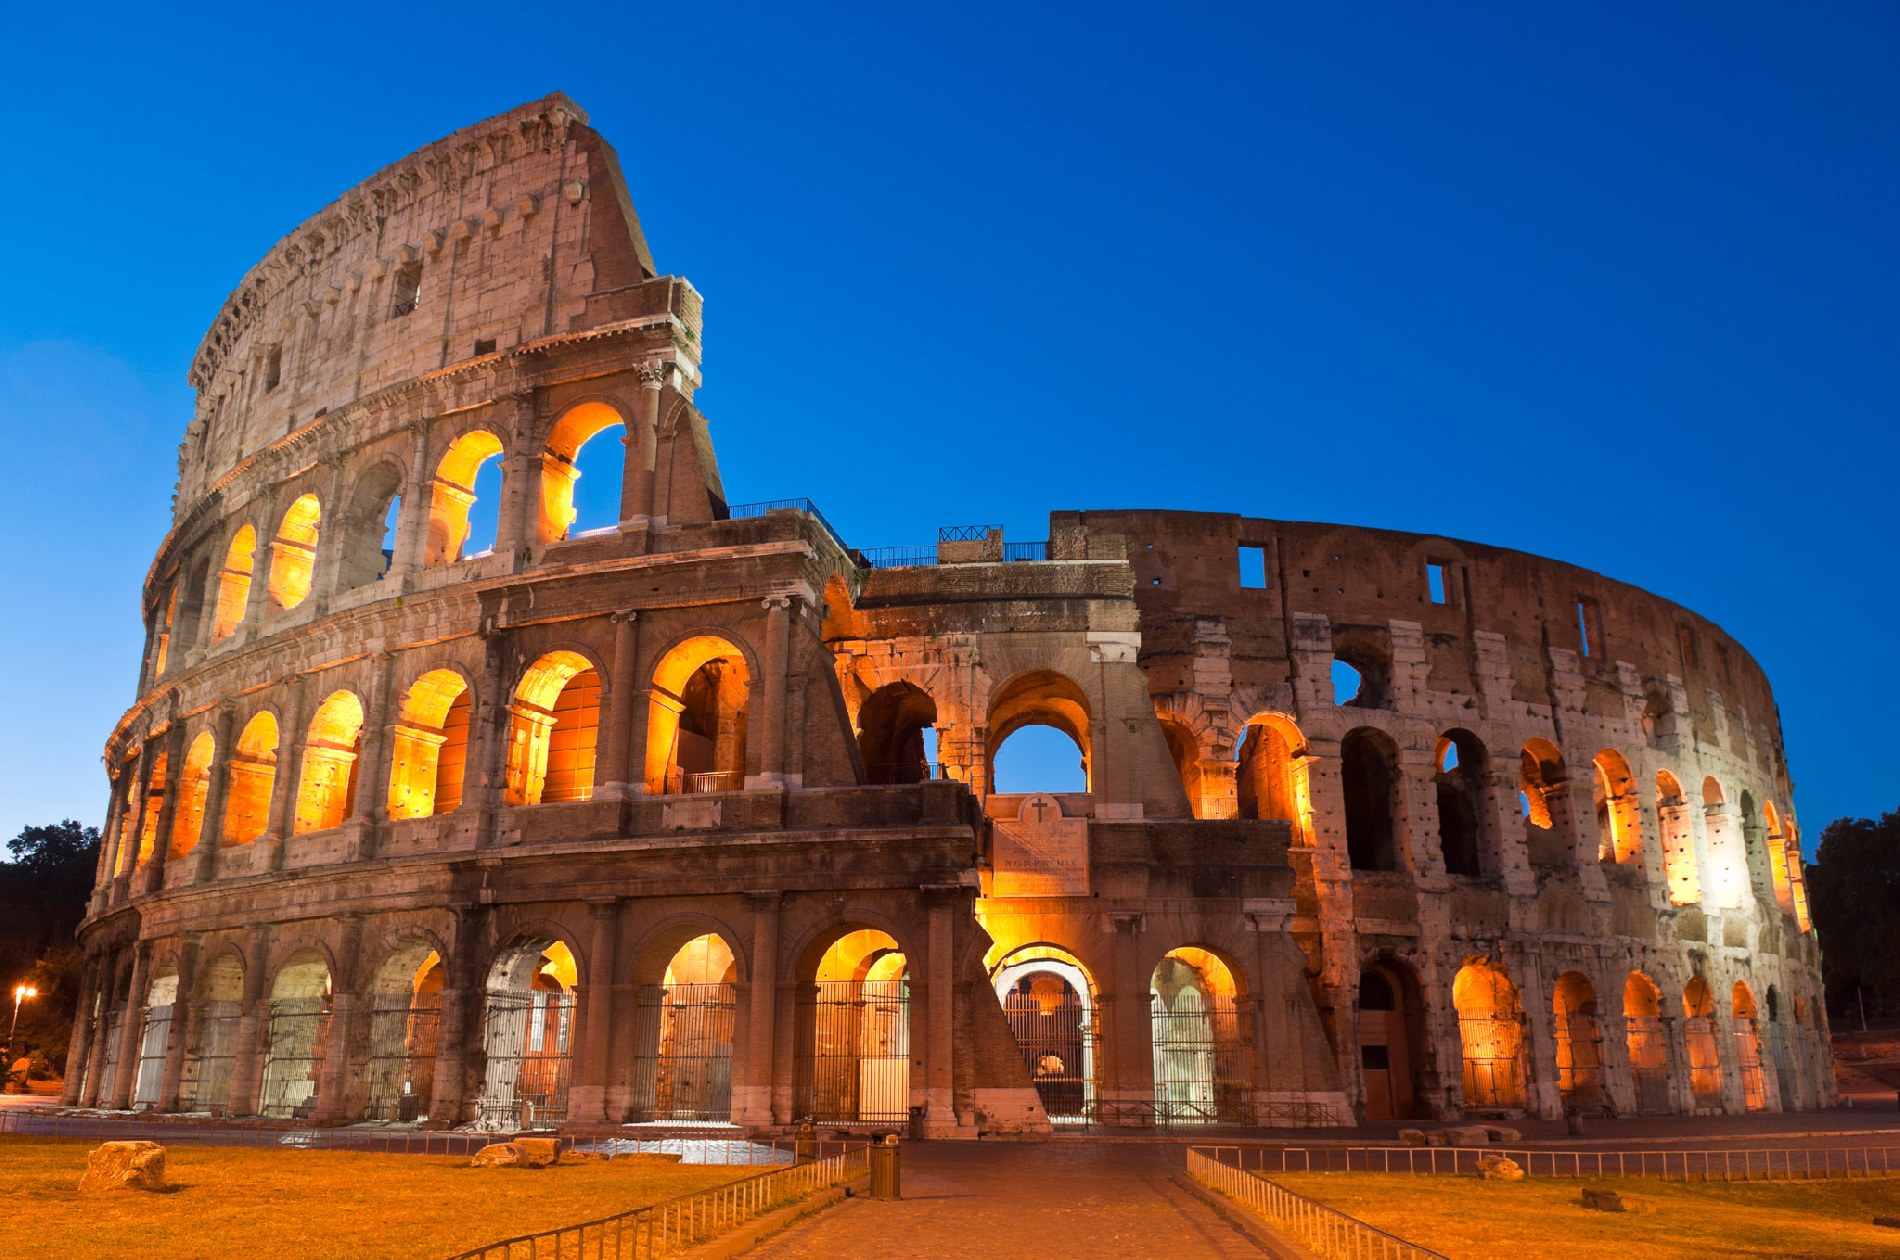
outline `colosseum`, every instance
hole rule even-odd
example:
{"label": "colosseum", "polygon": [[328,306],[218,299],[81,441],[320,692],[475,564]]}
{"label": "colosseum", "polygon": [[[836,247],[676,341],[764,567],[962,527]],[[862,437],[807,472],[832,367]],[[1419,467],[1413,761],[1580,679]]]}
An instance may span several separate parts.
{"label": "colosseum", "polygon": [[[804,499],[729,504],[701,411],[702,297],[654,264],[612,149],[559,94],[462,130],[380,171],[288,234],[241,280],[196,352],[172,527],[148,571],[139,694],[105,745],[111,792],[65,1102],[84,1107],[508,1130],[582,1125],[893,1126],[936,1138],[1075,1130],[1338,1125],[1411,1117],[1695,1114],[1814,1108],[1834,1099],[1788,772],[1768,679],[1717,625],[1664,599],[1565,563],[1437,536],[1189,511],[1055,511],[1045,540],[1010,542],[991,526],[945,528],[933,547],[854,548]],[[995,790],[998,749],[1031,726],[1072,742],[1079,775],[1041,791]],[[618,511],[585,521],[576,479],[618,479]]]}

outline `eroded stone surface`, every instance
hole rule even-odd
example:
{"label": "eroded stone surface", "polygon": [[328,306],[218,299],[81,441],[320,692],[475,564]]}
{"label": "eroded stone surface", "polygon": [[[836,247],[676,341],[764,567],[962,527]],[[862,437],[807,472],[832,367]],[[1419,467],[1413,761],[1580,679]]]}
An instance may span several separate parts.
{"label": "eroded stone surface", "polygon": [[77,1186],[80,1191],[90,1193],[127,1189],[157,1191],[166,1189],[166,1148],[159,1144],[147,1141],[115,1141],[105,1143],[89,1152],[87,1170]]}

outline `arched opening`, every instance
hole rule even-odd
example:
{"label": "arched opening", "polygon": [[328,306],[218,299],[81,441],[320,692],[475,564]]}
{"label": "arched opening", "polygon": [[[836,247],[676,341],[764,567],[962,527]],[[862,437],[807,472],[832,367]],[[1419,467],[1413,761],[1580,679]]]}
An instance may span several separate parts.
{"label": "arched opening", "polygon": [[1414,1028],[1417,1019],[1415,978],[1397,964],[1381,960],[1361,970],[1357,994],[1357,1031],[1366,1120],[1408,1118],[1415,1114],[1417,1091],[1416,1068],[1413,1062]]}
{"label": "arched opening", "polygon": [[318,537],[321,511],[317,496],[307,493],[294,501],[286,512],[271,545],[272,555],[267,590],[277,606],[286,609],[297,607],[310,593]]}
{"label": "arched opening", "polygon": [[248,604],[255,559],[256,531],[252,525],[246,523],[235,534],[227,550],[224,565],[219,574],[217,598],[212,635],[214,641],[225,639],[234,633],[244,618]]}
{"label": "arched opening", "polygon": [[229,778],[223,842],[228,845],[248,844],[263,836],[269,824],[269,815],[276,770],[279,733],[275,716],[268,711],[259,711],[243,728],[227,768]]}
{"label": "arched opening", "polygon": [[179,602],[178,587],[174,584],[164,599],[163,610],[156,623],[153,636],[151,678],[163,677],[168,665],[170,640]]}
{"label": "arched opening", "polygon": [[726,638],[701,634],[672,647],[655,670],[649,710],[647,761],[647,790],[650,795],[736,791],[744,787],[750,674],[743,653]]}
{"label": "arched opening", "polygon": [[799,1117],[830,1124],[898,1124],[908,1120],[910,1053],[908,960],[896,941],[887,933],[872,928],[842,928],[807,968],[812,978],[800,992],[797,1034],[795,1109]]}
{"label": "arched opening", "polygon": [[[489,474],[490,463],[504,451],[499,437],[485,430],[475,430],[456,438],[438,465],[433,485],[424,560],[426,564],[449,563],[493,547],[495,510],[499,504],[499,473]],[[486,509],[477,513],[478,504]]]}
{"label": "arched opening", "polygon": [[506,803],[515,805],[591,800],[594,786],[601,691],[600,675],[588,659],[573,651],[549,652],[530,666],[515,689],[506,759]]}
{"label": "arched opening", "polygon": [[[1042,792],[1066,793],[1091,791],[1092,780],[1089,706],[1085,695],[1073,681],[1053,671],[1037,670],[1013,676],[993,693],[989,706],[986,755],[992,792],[1006,794]],[[1002,756],[1005,743],[1011,744],[1009,757]],[[1026,732],[1023,738],[1011,740],[1020,732]]]}
{"label": "arched opening", "polygon": [[1071,953],[1051,945],[1031,945],[1012,951],[995,970],[992,980],[1026,1069],[1051,1122],[1087,1121],[1093,1109],[1098,1048],[1093,985],[1085,969]]}
{"label": "arched opening", "polygon": [[1465,964],[1455,976],[1452,998],[1459,1017],[1464,1105],[1469,1109],[1515,1109],[1524,1106],[1522,1012],[1516,987],[1500,965],[1481,958]]}
{"label": "arched opening", "polygon": [[1207,950],[1189,946],[1169,951],[1151,974],[1150,997],[1156,1119],[1161,1126],[1224,1123],[1251,1124],[1253,1116],[1250,1064],[1252,1021],[1235,972],[1225,960]]}
{"label": "arched opening", "polygon": [[495,1131],[518,1131],[549,1127],[566,1121],[571,1067],[571,1047],[578,980],[576,959],[565,942],[547,937],[518,937],[499,953],[486,979],[482,1037],[486,1058],[484,1085],[477,1106],[479,1127]]}
{"label": "arched opening", "polygon": [[1206,800],[1200,752],[1194,733],[1185,722],[1165,714],[1158,714],[1157,719],[1163,734],[1171,762],[1174,766],[1189,805],[1190,816],[1198,819],[1221,816],[1214,809],[1214,803]]}
{"label": "arched opening", "polygon": [[308,728],[297,798],[293,834],[300,835],[339,826],[354,810],[357,779],[357,755],[364,715],[361,703],[352,692],[340,690],[330,694],[319,707]]}
{"label": "arched opening", "polygon": [[352,590],[380,580],[393,564],[397,528],[400,517],[402,473],[393,463],[382,462],[357,479],[342,525],[342,553],[338,558],[338,590]]}
{"label": "arched opening", "polygon": [[1568,849],[1568,829],[1564,826],[1567,804],[1564,793],[1567,774],[1561,752],[1549,741],[1534,739],[1526,743],[1520,755],[1520,802],[1526,822],[1526,844],[1531,864],[1546,866],[1569,866],[1576,856]]}
{"label": "arched opening", "polygon": [[1669,1084],[1669,1046],[1662,1019],[1662,996],[1659,987],[1644,973],[1632,970],[1626,980],[1623,998],[1626,1041],[1638,1114],[1666,1114],[1672,1111]]}
{"label": "arched opening", "polygon": [[371,982],[368,1056],[365,1066],[366,1086],[365,1119],[393,1122],[414,1122],[428,1117],[433,1088],[444,972],[441,958],[427,940],[412,937],[400,941],[379,966]]}
{"label": "arched opening", "polygon": [[461,675],[452,670],[438,669],[422,674],[404,695],[393,734],[387,810],[391,820],[446,814],[458,808],[463,798],[469,738],[470,690]]}
{"label": "arched opening", "polygon": [[636,1115],[645,1121],[730,1122],[733,1050],[737,1018],[737,966],[732,949],[718,933],[706,933],[685,942],[671,956],[657,986],[649,985],[643,990],[634,1085]]}
{"label": "arched opening", "polygon": [[1363,726],[1348,733],[1341,743],[1341,776],[1345,807],[1346,842],[1350,864],[1354,870],[1391,871],[1399,868],[1395,833],[1396,751],[1388,739],[1379,733]]}
{"label": "arched opening", "polygon": [[151,759],[145,776],[144,803],[136,862],[137,867],[142,868],[151,860],[156,849],[158,827],[164,804],[170,752],[161,747]]}
{"label": "arched opening", "polygon": [[1591,981],[1580,972],[1570,971],[1559,977],[1553,993],[1553,1006],[1559,1091],[1566,1106],[1585,1111],[1599,1110],[1603,1103],[1603,1058],[1597,1001]]}
{"label": "arched opening", "polygon": [[1708,984],[1699,975],[1690,981],[1683,993],[1684,1031],[1694,1104],[1699,1108],[1720,1108],[1722,1089],[1720,1063],[1714,1024],[1715,1005]]}
{"label": "arched opening", "polygon": [[175,964],[166,962],[154,973],[144,996],[143,1017],[137,1068],[131,1102],[135,1109],[150,1109],[160,1103],[172,1021],[179,990],[179,975]]}
{"label": "arched opening", "polygon": [[1599,846],[1599,860],[1607,863],[1628,864],[1640,861],[1641,845],[1641,812],[1634,775],[1624,757],[1614,750],[1605,749],[1593,759],[1593,798]]}
{"label": "arched opening", "polygon": [[235,953],[223,952],[210,962],[199,984],[199,1005],[190,1024],[190,1037],[181,1080],[180,1103],[187,1110],[220,1114],[229,1111],[231,1085],[242,1013],[243,967]]}
{"label": "arched opening", "polygon": [[1710,867],[1707,890],[1717,907],[1740,907],[1752,901],[1751,884],[1743,838],[1737,836],[1736,820],[1732,817],[1722,785],[1713,775],[1703,779],[1701,792],[1704,818],[1704,832]]}
{"label": "arched opening", "polygon": [[332,1000],[330,972],[322,955],[308,948],[293,953],[280,969],[274,981],[268,1005],[268,1026],[259,1115],[277,1118],[308,1115],[315,1109],[328,1035]]}
{"label": "arched opening", "polygon": [[618,412],[602,403],[587,403],[571,409],[555,424],[542,459],[540,540],[548,543],[581,534],[613,530],[620,521],[627,430]]}
{"label": "arched opening", "polygon": [[211,768],[216,753],[215,738],[211,732],[203,731],[196,736],[188,747],[178,786],[179,800],[173,818],[173,830],[169,841],[171,858],[182,858],[194,850],[202,835]]}
{"label": "arched opening", "polygon": [[1668,770],[1659,770],[1656,776],[1657,798],[1657,823],[1669,900],[1672,905],[1694,904],[1701,896],[1689,815],[1680,783]]}
{"label": "arched opening", "polygon": [[1800,856],[1792,852],[1781,826],[1779,813],[1772,801],[1767,801],[1763,808],[1763,819],[1770,870],[1776,902],[1783,914],[1792,915],[1795,909],[1791,871]]}
{"label": "arched opening", "polygon": [[937,777],[934,772],[936,706],[929,694],[911,683],[899,681],[880,687],[865,699],[858,712],[858,741],[867,784],[909,784]]}
{"label": "arched opening", "polygon": [[1732,991],[1732,1017],[1738,1069],[1741,1082],[1745,1109],[1750,1111],[1761,1110],[1766,1107],[1765,1077],[1762,1065],[1758,1011],[1753,993],[1745,982],[1737,982]]}
{"label": "arched opening", "polygon": [[1392,699],[1390,654],[1380,637],[1362,631],[1337,630],[1334,637],[1334,659],[1330,668],[1335,705],[1369,709],[1389,709]]}
{"label": "arched opening", "polygon": [[1481,742],[1469,731],[1457,729],[1446,732],[1437,742],[1434,757],[1436,794],[1441,852],[1448,874],[1476,877],[1483,873],[1481,831],[1483,784],[1487,768],[1487,755]]}
{"label": "arched opening", "polygon": [[1297,762],[1306,756],[1306,740],[1290,719],[1275,714],[1256,716],[1248,724],[1236,754],[1236,796],[1238,816],[1243,819],[1276,819],[1295,823],[1295,843],[1306,839],[1305,814]]}

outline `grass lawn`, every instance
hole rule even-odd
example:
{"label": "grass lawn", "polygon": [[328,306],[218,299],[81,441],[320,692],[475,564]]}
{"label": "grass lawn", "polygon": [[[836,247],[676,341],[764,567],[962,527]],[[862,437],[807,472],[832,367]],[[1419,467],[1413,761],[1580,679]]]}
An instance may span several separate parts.
{"label": "grass lawn", "polygon": [[542,1169],[468,1169],[464,1159],[436,1156],[169,1146],[167,1177],[181,1188],[168,1194],[126,1191],[81,1196],[75,1188],[94,1142],[9,1137],[0,1140],[0,1257],[72,1259],[135,1256],[143,1260],[189,1260],[261,1256],[279,1260],[431,1260],[515,1234],[593,1219],[735,1179],[759,1170],[629,1159]]}
{"label": "grass lawn", "polygon": [[[1511,1183],[1445,1175],[1275,1173],[1271,1180],[1391,1233],[1454,1258],[1513,1256],[1639,1257],[1643,1260],[1671,1260],[1720,1256],[1757,1257],[1900,1257],[1900,1230],[1872,1226],[1872,1216],[1900,1216],[1900,1178],[1853,1181],[1777,1183],[1683,1183],[1631,1178],[1591,1180],[1533,1178]],[[1634,1212],[1614,1215],[1582,1208],[1578,1192],[1585,1186],[1618,1191]]]}

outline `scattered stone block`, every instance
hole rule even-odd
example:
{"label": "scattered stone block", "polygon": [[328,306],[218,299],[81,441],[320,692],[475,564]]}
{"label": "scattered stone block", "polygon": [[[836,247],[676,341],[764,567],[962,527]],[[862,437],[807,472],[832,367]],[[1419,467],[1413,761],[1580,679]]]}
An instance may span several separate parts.
{"label": "scattered stone block", "polygon": [[520,1166],[520,1152],[515,1143],[492,1143],[479,1149],[471,1159],[469,1166],[474,1168],[515,1167]]}
{"label": "scattered stone block", "polygon": [[1872,1224],[1878,1227],[1882,1227],[1900,1230],[1900,1217],[1873,1217]]}
{"label": "scattered stone block", "polygon": [[1401,1142],[1409,1146],[1425,1146],[1429,1144],[1428,1137],[1423,1131],[1415,1129],[1403,1129],[1399,1131],[1398,1137]]}
{"label": "scattered stone block", "polygon": [[517,1138],[513,1143],[519,1152],[520,1166],[538,1168],[551,1166],[559,1162],[561,1155],[560,1140],[553,1138]]}
{"label": "scattered stone block", "polygon": [[114,1141],[105,1143],[89,1153],[87,1170],[78,1184],[79,1191],[88,1193],[132,1189],[154,1191],[166,1189],[166,1148],[159,1144],[147,1141]]}
{"label": "scattered stone block", "polygon": [[1476,1174],[1483,1180],[1522,1181],[1526,1175],[1520,1166],[1513,1160],[1501,1155],[1489,1154],[1479,1158]]}
{"label": "scattered stone block", "polygon": [[1444,1147],[1449,1145],[1447,1134],[1443,1131],[1434,1130],[1426,1134],[1426,1145],[1434,1147]]}
{"label": "scattered stone block", "polygon": [[1605,1190],[1583,1189],[1581,1193],[1583,1207],[1588,1209],[1607,1212],[1625,1212],[1627,1208],[1619,1193]]}
{"label": "scattered stone block", "polygon": [[1448,1144],[1457,1147],[1483,1146],[1489,1144],[1491,1139],[1486,1129],[1481,1126],[1460,1126],[1444,1130]]}
{"label": "scattered stone block", "polygon": [[1521,1131],[1506,1126],[1492,1125],[1486,1125],[1485,1130],[1491,1143],[1517,1143],[1522,1141]]}

